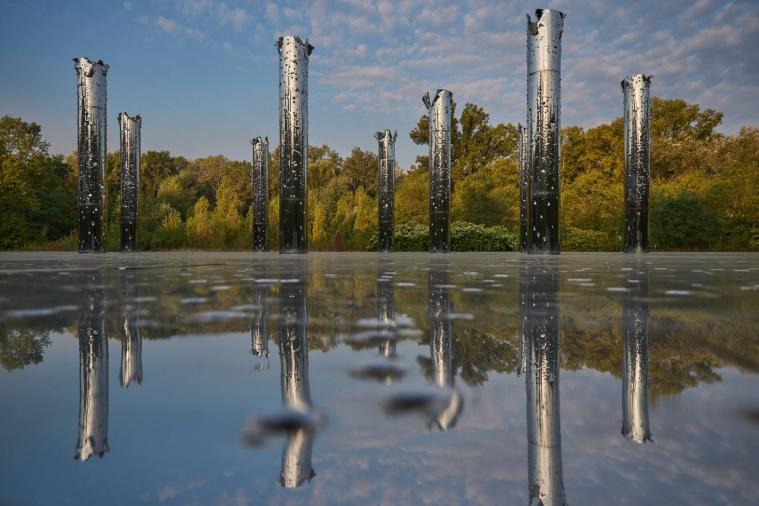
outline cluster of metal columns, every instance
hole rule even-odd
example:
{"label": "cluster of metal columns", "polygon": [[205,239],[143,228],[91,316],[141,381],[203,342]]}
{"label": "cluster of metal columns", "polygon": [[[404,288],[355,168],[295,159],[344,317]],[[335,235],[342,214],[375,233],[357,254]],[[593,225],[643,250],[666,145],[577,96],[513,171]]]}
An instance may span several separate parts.
{"label": "cluster of metal columns", "polygon": [[[105,167],[107,151],[107,74],[109,67],[100,60],[93,62],[84,56],[74,59],[77,76],[77,153],[79,174],[78,181],[78,248],[80,252],[101,252],[106,249],[105,236],[106,197],[105,192]],[[120,129],[120,222],[121,250],[132,251],[138,249],[138,225],[141,118],[139,114],[131,118],[127,113],[119,113],[118,118]]]}
{"label": "cluster of metal columns", "polygon": [[[538,8],[535,21],[527,16],[527,117],[525,126],[519,125],[519,196],[520,220],[519,247],[522,252],[559,254],[560,250],[560,96],[561,40],[563,32],[564,12]],[[296,36],[279,37],[276,45],[280,56],[279,107],[280,146],[279,251],[283,253],[307,253],[308,65],[313,46]],[[106,122],[106,80],[108,65],[78,57],[75,66],[78,76],[79,251],[104,251],[105,163],[107,129]],[[638,74],[623,79],[625,140],[625,252],[644,252],[648,250],[648,210],[650,171],[650,76]],[[422,98],[428,111],[429,135],[429,252],[449,252],[450,245],[451,149],[452,92],[440,88],[431,100],[429,92]],[[119,117],[121,148],[121,249],[129,252],[138,248],[138,207],[141,117],[121,113]],[[374,134],[379,144],[378,198],[379,251],[392,252],[395,156],[396,134],[388,130]],[[268,177],[269,147],[267,138],[252,139],[253,221],[253,250],[265,251],[268,214]]]}

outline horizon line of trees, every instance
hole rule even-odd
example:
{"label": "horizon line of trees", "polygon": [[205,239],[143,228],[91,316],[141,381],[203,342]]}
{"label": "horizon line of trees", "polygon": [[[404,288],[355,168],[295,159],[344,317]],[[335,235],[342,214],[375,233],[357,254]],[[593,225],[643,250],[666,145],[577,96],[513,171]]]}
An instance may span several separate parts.
{"label": "horizon line of trees", "polygon": [[[651,244],[653,250],[759,250],[759,129],[744,126],[735,136],[717,133],[723,114],[679,99],[653,98],[651,116],[652,141],[651,176]],[[251,248],[252,212],[251,161],[234,161],[218,155],[191,160],[162,151],[146,151],[141,158],[139,247],[148,250],[187,248],[247,250]],[[0,249],[76,249],[77,155],[51,155],[39,125],[8,116],[0,118]],[[561,165],[561,223],[562,251],[621,251],[624,227],[623,158],[623,122],[621,117],[589,129],[573,126],[562,128]],[[519,226],[518,130],[513,124],[492,124],[484,108],[467,102],[457,115],[455,103],[452,124],[452,220],[505,229],[516,237]],[[344,250],[366,250],[377,230],[377,154],[356,147],[345,158],[327,145],[308,147],[308,221],[309,250],[331,250],[335,234],[340,234]],[[407,171],[397,170],[395,196],[395,224],[428,225],[428,156],[420,155]],[[107,248],[119,249],[119,153],[106,155]],[[268,248],[277,250],[279,198],[279,147],[270,153]],[[422,116],[409,136],[419,147],[428,144],[427,116]]]}

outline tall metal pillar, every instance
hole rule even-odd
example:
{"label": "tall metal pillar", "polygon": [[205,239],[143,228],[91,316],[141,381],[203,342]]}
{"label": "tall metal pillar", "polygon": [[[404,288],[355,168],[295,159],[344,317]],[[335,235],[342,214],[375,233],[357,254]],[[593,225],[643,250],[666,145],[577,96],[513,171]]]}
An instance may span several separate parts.
{"label": "tall metal pillar", "polygon": [[429,92],[424,95],[423,100],[428,110],[429,118],[429,197],[430,201],[429,252],[448,252],[450,239],[449,224],[449,214],[451,187],[451,133],[452,111],[452,93],[444,89],[439,89],[434,98],[430,100]]}
{"label": "tall metal pillar", "polygon": [[651,436],[648,411],[648,336],[649,330],[648,275],[647,266],[636,263],[633,271],[629,271],[629,278],[632,282],[627,285],[629,289],[623,300],[624,339],[623,344],[623,385],[622,406],[623,416],[621,432],[626,439],[636,443],[644,443],[651,440]]}
{"label": "tall metal pillar", "polygon": [[307,174],[308,124],[308,62],[313,46],[296,36],[285,36],[278,39],[277,46],[280,57],[280,79],[279,83],[280,101],[280,228],[280,253],[307,253]]}
{"label": "tall metal pillar", "polygon": [[[280,284],[280,319],[278,325],[278,335],[281,370],[281,387],[282,401],[288,408],[305,413],[312,411],[308,366],[307,321],[306,299],[307,273],[301,264],[286,266],[287,275],[296,278]],[[311,459],[314,434],[314,429],[300,427],[289,432],[283,449],[280,480],[282,486],[288,488],[298,487],[315,476]]]}
{"label": "tall metal pillar", "polygon": [[253,194],[252,198],[253,212],[253,250],[261,252],[266,250],[266,237],[268,218],[268,181],[269,159],[269,144],[268,137],[257,137],[250,140],[252,147],[252,182]]}
{"label": "tall metal pillar", "polygon": [[527,163],[530,191],[528,210],[529,252],[558,254],[560,250],[559,230],[560,176],[560,80],[561,40],[563,29],[564,13],[555,10],[537,9],[535,22],[527,15],[527,128],[529,139]]}
{"label": "tall metal pillar", "polygon": [[139,181],[141,146],[141,115],[130,117],[127,113],[123,112],[118,115],[120,130],[120,157],[121,161],[120,174],[120,200],[121,216],[120,220],[121,238],[121,251],[133,251],[139,249],[138,240]]}
{"label": "tall metal pillar", "polygon": [[519,194],[520,204],[520,235],[519,244],[520,252],[527,252],[528,248],[529,240],[528,199],[529,201],[529,182],[527,160],[529,143],[526,128],[520,123],[518,126],[519,137],[518,141],[519,157],[519,180],[520,190]]}
{"label": "tall metal pillar", "polygon": [[650,166],[650,145],[651,141],[650,124],[650,90],[651,76],[637,74],[627,77],[620,83],[624,97],[624,138],[625,160],[625,252],[648,252],[648,245]]}
{"label": "tall metal pillar", "polygon": [[378,173],[378,214],[379,252],[392,252],[394,217],[394,184],[395,162],[395,142],[397,138],[397,131],[393,133],[388,128],[383,132],[377,132],[375,136],[379,145],[378,158],[379,162]]}
{"label": "tall metal pillar", "polygon": [[79,437],[74,458],[84,462],[94,455],[101,457],[109,450],[108,437],[108,344],[105,329],[105,299],[100,273],[94,272],[87,275],[86,299],[80,314],[78,326],[80,369]]}
{"label": "tall metal pillar", "polygon": [[107,116],[106,105],[107,101],[106,78],[109,66],[99,60],[94,63],[85,57],[74,58],[78,78],[77,93],[78,97],[77,108],[77,137],[79,174],[78,179],[78,248],[80,252],[102,252],[105,248],[104,218],[105,216],[105,160],[107,152]]}
{"label": "tall metal pillar", "polygon": [[560,312],[558,304],[558,267],[542,260],[537,263],[529,263],[527,267],[527,283],[520,283],[520,288],[527,291],[527,317],[525,321],[528,356],[526,364],[526,381],[528,444],[528,472],[530,504],[541,504],[548,506],[566,504],[562,468],[559,389],[559,374],[560,352],[559,344]]}

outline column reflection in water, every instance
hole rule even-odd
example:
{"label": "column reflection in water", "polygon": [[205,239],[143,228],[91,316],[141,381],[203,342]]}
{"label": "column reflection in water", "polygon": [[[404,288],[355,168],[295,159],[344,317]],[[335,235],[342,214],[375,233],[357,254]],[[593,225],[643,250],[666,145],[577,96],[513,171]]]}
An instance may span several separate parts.
{"label": "column reflection in water", "polygon": [[77,92],[78,100],[77,104],[78,186],[78,247],[80,252],[92,251],[99,252],[105,249],[104,221],[105,213],[105,161],[107,145],[107,102],[106,79],[109,67],[100,60],[93,62],[84,57],[74,59],[78,79]]}
{"label": "column reflection in water", "polygon": [[646,266],[636,263],[628,278],[628,290],[623,300],[623,383],[622,402],[623,418],[621,432],[624,437],[636,443],[644,443],[651,440],[648,411],[648,325],[649,321],[648,286],[648,272]]}
{"label": "column reflection in water", "polygon": [[529,305],[528,301],[530,293],[528,289],[530,281],[530,275],[529,264],[526,262],[520,262],[519,284],[520,320],[518,359],[517,375],[526,373],[529,353],[528,345],[530,341],[527,334],[528,328],[528,313]]}
{"label": "column reflection in water", "polygon": [[457,420],[463,409],[463,402],[461,396],[454,387],[454,371],[452,362],[453,342],[453,330],[450,315],[452,311],[449,289],[449,262],[431,264],[428,279],[428,314],[430,329],[430,349],[432,365],[432,374],[434,385],[452,391],[448,405],[435,415],[434,422],[440,430],[446,430],[455,426]]}
{"label": "column reflection in water", "polygon": [[306,220],[308,125],[308,65],[309,57],[314,48],[307,42],[303,42],[298,36],[285,36],[278,39],[277,46],[280,57],[280,79],[279,83],[280,109],[279,123],[280,133],[280,253],[307,253],[307,239]]}
{"label": "column reflection in water", "polygon": [[79,437],[74,458],[81,461],[87,461],[93,454],[102,457],[108,450],[108,345],[105,330],[105,307],[104,294],[100,272],[87,273],[86,296],[83,309],[80,313],[78,327],[79,341],[80,381]]}
{"label": "column reflection in water", "polygon": [[123,273],[122,281],[123,285],[120,330],[121,336],[121,354],[120,383],[123,388],[127,388],[132,382],[138,385],[142,384],[142,340],[140,332],[137,279],[135,270],[128,270]]}
{"label": "column reflection in water", "polygon": [[[267,329],[268,315],[268,305],[269,285],[265,283],[254,283],[252,289],[252,304],[257,307],[255,315],[251,318],[251,352],[257,359],[256,369],[269,368],[268,327]],[[262,270],[259,274],[263,274]]]}
{"label": "column reflection in water", "polygon": [[394,202],[395,145],[397,134],[387,129],[383,132],[376,132],[375,137],[379,143],[378,154],[378,214],[379,252],[392,252],[394,212],[393,210]]}
{"label": "column reflection in water", "polygon": [[559,371],[560,355],[559,340],[560,312],[558,302],[559,285],[556,265],[544,260],[528,262],[526,270],[527,283],[520,283],[521,289],[527,292],[527,302],[525,328],[527,341],[526,384],[528,438],[528,472],[530,504],[542,504],[546,506],[566,504],[562,470],[559,389]]}
{"label": "column reflection in water", "polygon": [[141,151],[141,119],[140,114],[132,117],[123,112],[118,115],[120,130],[120,197],[121,221],[120,225],[121,235],[121,251],[132,251],[138,249],[138,208],[140,159]]}
{"label": "column reflection in water", "polygon": [[530,234],[528,248],[533,254],[542,252],[558,254],[560,250],[559,231],[559,209],[560,125],[560,78],[561,44],[564,14],[555,10],[537,9],[534,23],[528,15],[527,32],[527,128],[529,138],[527,164],[530,178],[529,187],[530,191],[528,217]]}
{"label": "column reflection in water", "polygon": [[[393,289],[393,281],[391,277],[387,277],[385,273],[392,269],[392,263],[388,262],[380,262],[380,270],[377,282],[378,312],[378,321],[382,323],[394,322]],[[380,341],[379,346],[379,353],[384,357],[390,359],[396,358],[396,339],[388,337]]]}
{"label": "column reflection in water", "polygon": [[[303,265],[298,263],[284,266],[283,277],[293,277],[293,279],[283,280],[280,285],[280,319],[278,325],[278,335],[281,370],[281,390],[283,404],[293,410],[307,413],[312,410],[312,405],[309,382],[308,361],[306,293],[306,270]],[[311,463],[311,457],[314,434],[313,428],[298,428],[289,432],[283,449],[280,482],[283,487],[290,488],[298,487],[315,476]]]}
{"label": "column reflection in water", "polygon": [[266,235],[268,220],[268,188],[269,154],[269,144],[268,137],[258,137],[251,139],[252,151],[252,189],[253,193],[252,197],[253,215],[253,251],[265,251],[267,239]]}
{"label": "column reflection in water", "polygon": [[529,239],[528,202],[529,196],[529,178],[527,160],[529,143],[526,128],[522,125],[518,123],[518,130],[519,136],[518,140],[519,160],[519,179],[520,190],[519,194],[520,202],[520,252],[526,252],[528,247]]}
{"label": "column reflection in water", "polygon": [[429,195],[430,201],[429,252],[449,252],[449,215],[451,184],[451,128],[452,106],[452,93],[444,89],[439,89],[431,101],[428,93],[424,95],[423,100],[428,110],[429,120]]}
{"label": "column reflection in water", "polygon": [[625,252],[648,252],[648,242],[650,162],[650,87],[651,77],[641,74],[626,77],[620,84],[624,95],[624,138],[625,160]]}

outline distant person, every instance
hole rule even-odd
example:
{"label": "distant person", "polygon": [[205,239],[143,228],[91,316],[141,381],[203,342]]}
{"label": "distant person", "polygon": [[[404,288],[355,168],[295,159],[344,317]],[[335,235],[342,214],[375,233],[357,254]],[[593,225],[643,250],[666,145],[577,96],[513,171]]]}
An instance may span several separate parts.
{"label": "distant person", "polygon": [[335,251],[337,252],[342,251],[342,236],[339,231],[337,231],[334,236],[333,240],[333,244],[334,250]]}

